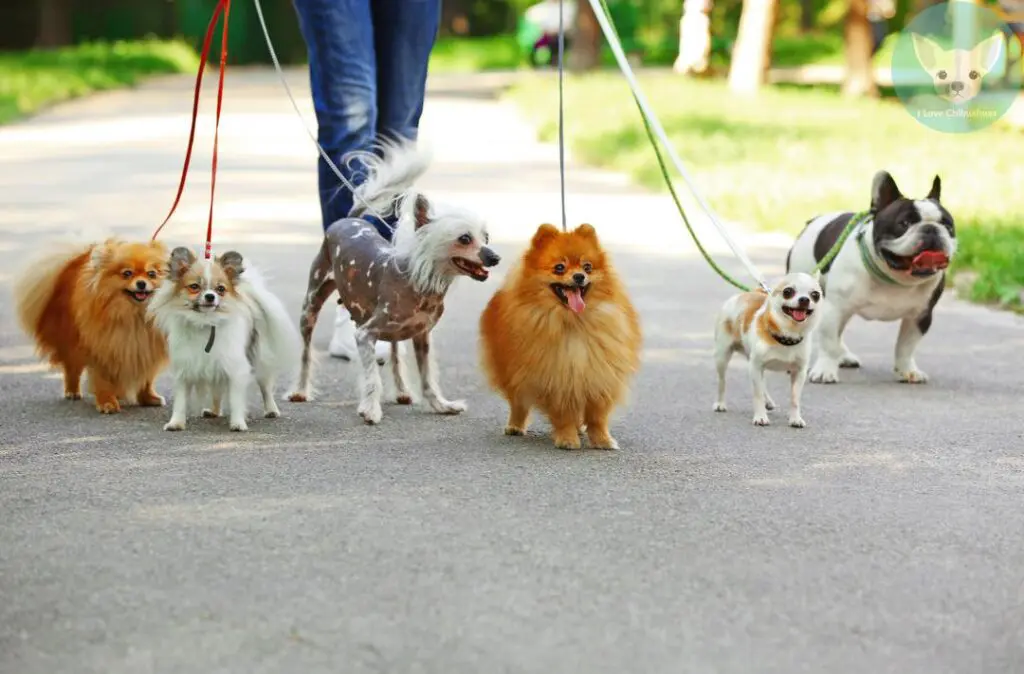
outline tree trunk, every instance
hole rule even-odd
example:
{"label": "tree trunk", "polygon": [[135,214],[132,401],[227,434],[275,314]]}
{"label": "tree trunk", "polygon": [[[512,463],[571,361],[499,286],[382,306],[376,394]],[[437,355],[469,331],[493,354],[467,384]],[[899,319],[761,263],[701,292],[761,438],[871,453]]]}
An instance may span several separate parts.
{"label": "tree trunk", "polygon": [[710,14],[714,0],[684,0],[682,17],[680,23],[679,52],[673,66],[675,72],[683,74],[704,74],[708,69],[710,64],[711,38]]}
{"label": "tree trunk", "polygon": [[733,50],[728,79],[729,89],[735,93],[748,94],[756,93],[765,81],[771,62],[771,48],[778,6],[777,0],[744,0],[736,43]]}
{"label": "tree trunk", "polygon": [[69,0],[38,0],[39,16],[39,26],[35,44],[38,48],[54,48],[69,45],[72,41]]}
{"label": "tree trunk", "polygon": [[597,68],[600,64],[601,50],[603,35],[592,8],[588,0],[578,0],[575,30],[573,34],[573,43],[569,51],[570,58],[568,62],[573,70],[587,70]]}
{"label": "tree trunk", "polygon": [[842,90],[843,95],[854,97],[878,97],[878,91],[875,81],[872,62],[873,46],[872,28],[867,16],[868,4],[867,0],[851,0],[845,24],[845,44],[846,72]]}
{"label": "tree trunk", "polygon": [[816,21],[815,9],[816,9],[814,0],[800,0],[800,30],[805,33],[812,31],[815,27]]}

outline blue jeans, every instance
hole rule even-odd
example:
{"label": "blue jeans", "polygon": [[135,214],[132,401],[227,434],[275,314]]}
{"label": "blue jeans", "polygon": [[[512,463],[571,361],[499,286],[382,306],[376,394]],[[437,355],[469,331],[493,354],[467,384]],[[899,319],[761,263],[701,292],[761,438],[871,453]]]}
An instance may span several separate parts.
{"label": "blue jeans", "polygon": [[[374,141],[381,137],[416,139],[424,101],[429,56],[435,42],[440,20],[440,0],[293,0],[308,53],[312,96],[318,124],[318,141],[349,181],[357,184],[362,178],[362,168],[356,161],[347,167],[340,160],[348,152],[370,150]],[[318,185],[324,229],[349,214],[353,206],[353,195],[338,179],[323,157],[318,157]],[[367,216],[385,238],[391,239],[391,222],[386,224]]]}

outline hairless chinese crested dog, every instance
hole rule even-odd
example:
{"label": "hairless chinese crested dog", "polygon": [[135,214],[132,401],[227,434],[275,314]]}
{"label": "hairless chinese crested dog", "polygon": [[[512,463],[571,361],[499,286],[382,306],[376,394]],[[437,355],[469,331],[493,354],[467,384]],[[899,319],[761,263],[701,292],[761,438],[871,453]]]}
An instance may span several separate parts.
{"label": "hairless chinese crested dog", "polygon": [[[475,214],[449,205],[434,203],[412,186],[428,168],[429,156],[409,142],[382,143],[380,153],[358,155],[367,169],[366,180],[358,187],[356,204],[349,216],[332,224],[311,267],[308,287],[299,324],[304,343],[298,387],[289,400],[301,403],[311,399],[311,339],[319,312],[327,299],[336,289],[357,327],[356,340],[361,368],[361,396],[358,412],[368,425],[381,421],[382,381],[373,350],[378,339],[392,342],[392,368],[399,405],[412,403],[398,351],[399,341],[412,340],[425,402],[437,413],[458,414],[466,409],[463,401],[448,401],[440,391],[429,335],[443,314],[444,298],[452,282],[461,274],[482,282],[490,276],[487,268],[497,265],[501,259],[488,245],[487,225]],[[360,218],[367,210],[385,215],[398,213],[393,245],[368,222]]]}

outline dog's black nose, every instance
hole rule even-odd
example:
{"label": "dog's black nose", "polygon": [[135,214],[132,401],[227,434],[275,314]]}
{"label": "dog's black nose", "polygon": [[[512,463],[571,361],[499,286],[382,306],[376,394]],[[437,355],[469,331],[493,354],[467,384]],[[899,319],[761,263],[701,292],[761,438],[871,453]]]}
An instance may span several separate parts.
{"label": "dog's black nose", "polygon": [[216,298],[215,294],[211,292],[207,292],[204,296],[204,298],[206,302],[210,303],[214,302]]}
{"label": "dog's black nose", "polygon": [[955,81],[950,84],[950,89],[954,92],[962,92],[965,87],[964,83],[960,81]]}
{"label": "dog's black nose", "polygon": [[582,273],[574,273],[573,278],[574,282],[578,285],[582,286],[586,281],[586,275]]}
{"label": "dog's black nose", "polygon": [[810,304],[810,300],[808,297],[804,296],[799,298],[798,303],[800,307],[808,307]]}
{"label": "dog's black nose", "polygon": [[146,282],[143,280],[138,280],[135,285],[138,290],[145,290],[146,288]]}
{"label": "dog's black nose", "polygon": [[501,260],[500,256],[491,249],[485,246],[480,249],[480,259],[485,267],[492,267],[498,264]]}

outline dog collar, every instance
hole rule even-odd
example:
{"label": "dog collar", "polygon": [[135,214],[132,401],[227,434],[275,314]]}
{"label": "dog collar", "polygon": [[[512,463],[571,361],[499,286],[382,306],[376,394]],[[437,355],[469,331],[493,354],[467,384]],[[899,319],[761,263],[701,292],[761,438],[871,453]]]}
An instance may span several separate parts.
{"label": "dog collar", "polygon": [[803,337],[797,338],[790,337],[774,333],[770,333],[773,338],[780,344],[784,346],[795,346],[799,344],[803,341]]}
{"label": "dog collar", "polygon": [[866,229],[862,227],[857,234],[856,238],[862,261],[869,273],[877,279],[883,282],[894,285],[900,285],[897,281],[883,271],[875,261],[869,250],[865,241],[864,236]]}

